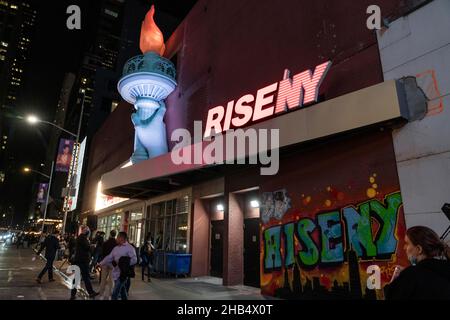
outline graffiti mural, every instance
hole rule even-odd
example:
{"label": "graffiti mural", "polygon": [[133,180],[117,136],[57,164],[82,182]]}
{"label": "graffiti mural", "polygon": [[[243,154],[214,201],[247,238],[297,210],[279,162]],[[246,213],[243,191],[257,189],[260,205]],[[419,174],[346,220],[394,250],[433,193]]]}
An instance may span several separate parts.
{"label": "graffiti mural", "polygon": [[[351,151],[340,153],[342,164],[337,169],[329,159],[320,156],[320,154],[305,156],[305,162],[312,163],[308,170],[292,168],[288,175],[279,174],[277,178],[266,183],[261,189],[261,286],[263,294],[289,299],[383,299],[382,286],[389,281],[397,264],[407,265],[407,259],[403,249],[406,230],[401,196],[395,164],[389,139],[381,135],[380,139],[387,144],[382,144],[376,139],[370,142],[378,147],[370,150],[366,142],[359,147],[357,141]],[[379,266],[381,287],[377,290],[368,288],[367,279],[372,274],[366,270],[373,265]],[[285,210],[281,216],[275,214],[274,197],[279,190],[283,191],[281,199],[286,199]],[[319,161],[310,161],[319,155]]]}
{"label": "graffiti mural", "polygon": [[272,217],[278,220],[281,220],[286,212],[290,207],[290,199],[287,194],[286,190],[280,190],[273,192],[266,192],[262,194],[261,218],[264,223],[267,223]]}

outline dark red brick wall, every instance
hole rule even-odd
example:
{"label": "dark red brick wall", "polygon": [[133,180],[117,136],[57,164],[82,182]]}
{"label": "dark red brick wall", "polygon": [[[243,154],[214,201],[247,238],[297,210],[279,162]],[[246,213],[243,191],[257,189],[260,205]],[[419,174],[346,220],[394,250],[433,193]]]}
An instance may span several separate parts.
{"label": "dark red brick wall", "polygon": [[178,58],[178,88],[168,99],[168,108],[166,120],[169,135],[175,128],[187,128],[192,130],[194,120],[206,120],[207,112],[210,108],[220,105],[249,93],[254,94],[262,87],[280,80],[286,67],[292,74],[312,68],[324,61],[331,60],[333,65],[322,85],[321,92],[324,99],[330,99],[383,81],[375,33],[366,28],[366,10],[369,5],[379,4],[385,17],[398,11],[405,2],[400,0],[380,0],[338,1],[320,0],[314,1],[284,0],[279,2],[255,0],[238,1],[220,0],[209,1],[200,0],[181,25],[167,42],[166,56],[171,57],[177,52]]}
{"label": "dark red brick wall", "polygon": [[[295,73],[311,68],[328,59],[332,60],[333,65],[320,89],[323,98],[328,99],[381,82],[382,74],[375,34],[365,27],[367,16],[366,11],[367,5],[376,4],[381,6],[383,17],[394,14],[407,5],[408,1],[394,0],[379,0],[339,1],[319,0],[315,1],[285,0],[279,2],[255,0],[236,1],[222,0],[200,0],[167,42],[166,56],[170,58],[177,53],[178,88],[167,100],[168,109],[165,117],[169,141],[171,132],[178,128],[187,128],[192,131],[194,120],[206,120],[207,112],[212,106],[223,105],[248,93],[255,94],[258,89],[281,79],[285,67]],[[96,183],[104,173],[115,168],[130,157],[133,149],[133,129],[130,118],[132,107],[124,102],[114,112],[95,136],[90,148],[87,185],[84,195],[83,212],[92,209],[95,202]]]}

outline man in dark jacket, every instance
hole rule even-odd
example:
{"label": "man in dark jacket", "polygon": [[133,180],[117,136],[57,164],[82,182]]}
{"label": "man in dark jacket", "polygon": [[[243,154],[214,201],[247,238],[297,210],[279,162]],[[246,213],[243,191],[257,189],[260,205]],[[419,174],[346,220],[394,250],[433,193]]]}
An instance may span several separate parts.
{"label": "man in dark jacket", "polygon": [[41,252],[45,249],[46,264],[38,276],[36,280],[38,283],[42,283],[42,278],[47,271],[48,275],[49,282],[54,282],[53,275],[53,263],[55,259],[57,252],[60,247],[58,238],[57,240],[58,231],[55,232],[46,237],[44,241],[37,254],[39,256]]}
{"label": "man in dark jacket", "polygon": [[69,254],[69,261],[71,264],[74,260],[75,249],[76,245],[76,241],[75,236],[74,234],[70,234],[67,241],[68,248]]}
{"label": "man in dark jacket", "polygon": [[90,266],[90,273],[95,272],[95,268],[97,264],[98,261],[101,261],[102,252],[102,248],[104,241],[104,233],[100,231],[98,231],[95,237],[94,241],[95,247],[92,259]]}
{"label": "man in dark jacket", "polygon": [[391,283],[384,287],[385,297],[388,300],[434,299],[433,300],[439,299],[450,300],[450,261],[446,260],[441,260],[433,258],[421,260],[417,265],[408,267],[400,273],[398,277]]}
{"label": "man in dark jacket", "polygon": [[[81,277],[84,283],[90,298],[93,298],[99,294],[93,290],[92,285],[90,279],[89,271],[90,255],[90,244],[88,239],[90,231],[88,226],[82,226],[80,234],[76,240],[75,252],[73,264],[78,266],[80,269]],[[75,287],[71,292],[71,300],[75,300],[77,291]]]}

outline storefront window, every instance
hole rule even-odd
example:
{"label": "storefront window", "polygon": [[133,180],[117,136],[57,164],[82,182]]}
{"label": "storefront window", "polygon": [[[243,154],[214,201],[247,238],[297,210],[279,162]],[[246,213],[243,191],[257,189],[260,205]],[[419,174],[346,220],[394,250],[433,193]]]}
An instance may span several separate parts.
{"label": "storefront window", "polygon": [[115,214],[105,217],[99,218],[98,221],[98,230],[105,232],[109,237],[109,232],[112,230],[120,231],[121,221],[121,214]]}
{"label": "storefront window", "polygon": [[156,249],[170,251],[175,251],[181,253],[186,253],[187,249],[188,210],[189,202],[189,197],[186,196],[181,198],[154,204],[151,206],[150,215],[149,214],[150,219],[148,233],[149,231],[154,239],[154,244]]}
{"label": "storefront window", "polygon": [[130,211],[130,221],[128,231],[129,242],[132,243],[137,246],[140,246],[143,240],[142,237],[142,229],[143,215],[142,208],[136,208]]}

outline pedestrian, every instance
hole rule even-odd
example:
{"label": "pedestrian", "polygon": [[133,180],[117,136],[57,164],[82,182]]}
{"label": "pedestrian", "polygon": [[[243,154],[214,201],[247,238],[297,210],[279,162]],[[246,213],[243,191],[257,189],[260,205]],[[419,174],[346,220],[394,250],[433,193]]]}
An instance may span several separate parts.
{"label": "pedestrian", "polygon": [[[74,260],[73,258],[73,264],[78,266],[80,270],[81,276],[86,288],[90,298],[93,298],[99,294],[93,290],[89,273],[90,253],[90,244],[88,239],[90,231],[89,226],[83,225],[80,229],[81,233],[76,240]],[[77,289],[75,288],[71,290],[71,300],[75,300],[76,298]]]}
{"label": "pedestrian", "polygon": [[119,232],[116,240],[117,244],[109,255],[104,258],[101,262],[101,266],[110,265],[113,267],[112,276],[114,280],[114,287],[111,299],[116,301],[120,296],[122,300],[127,300],[128,296],[127,287],[129,290],[130,284],[130,278],[134,277],[134,271],[133,267],[137,262],[136,249],[132,245],[128,243],[127,232]]}
{"label": "pedestrian", "polygon": [[72,233],[70,234],[69,235],[69,239],[67,240],[68,252],[68,259],[70,263],[73,263],[74,259],[76,243],[75,235]]}
{"label": "pedestrian", "polygon": [[16,246],[17,244],[17,249],[21,248],[19,247],[22,246],[23,248],[23,240],[24,238],[23,233],[19,233],[17,237]]}
{"label": "pedestrian", "polygon": [[415,226],[407,230],[405,238],[405,244],[404,248],[412,266],[405,267],[397,266],[390,283],[384,287],[386,300],[413,299],[441,299],[450,300],[450,251],[448,246],[442,242],[436,233],[428,227],[420,226]]}
{"label": "pedestrian", "polygon": [[29,244],[30,238],[28,233],[25,233],[23,239],[24,240],[23,245],[24,248],[29,248]]}
{"label": "pedestrian", "polygon": [[45,249],[45,254],[46,264],[38,276],[36,280],[38,283],[42,283],[42,278],[47,271],[48,275],[49,282],[54,282],[53,273],[53,263],[60,247],[59,242],[57,237],[58,235],[58,231],[53,232],[55,233],[49,235],[44,241],[37,254],[39,256],[41,252]]}
{"label": "pedestrian", "polygon": [[[112,277],[112,272],[113,268],[112,265],[107,264],[101,267],[100,286],[99,293],[102,299],[109,299],[112,294],[112,289],[114,286],[114,281]],[[100,262],[104,257],[108,256],[117,245],[116,238],[116,234],[117,234],[115,230],[111,230],[109,238],[103,243],[102,248],[102,256]]]}
{"label": "pedestrian", "polygon": [[151,239],[152,239],[150,233],[148,233],[140,249],[141,266],[142,272],[142,281],[145,281],[145,272],[147,269],[147,281],[151,283],[151,277],[150,279],[152,261],[153,252],[154,248]]}
{"label": "pedestrian", "polygon": [[47,234],[46,233],[42,233],[40,236],[39,241],[36,247],[36,249],[38,250],[40,249],[37,249],[38,246],[40,248],[43,244],[43,243],[45,240],[47,236]]}
{"label": "pedestrian", "polygon": [[96,234],[96,235],[93,242],[95,244],[95,248],[94,248],[92,260],[90,266],[90,271],[91,273],[95,273],[95,268],[100,257],[101,253],[102,246],[104,242],[104,233],[100,231],[99,230]]}

